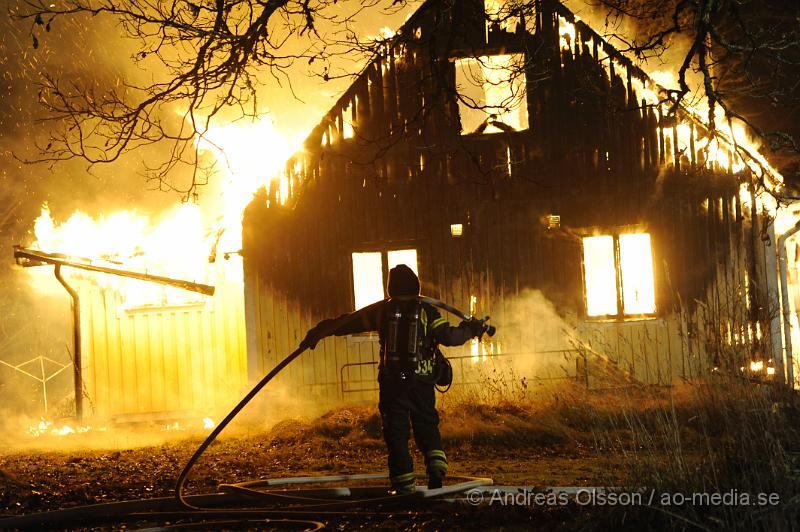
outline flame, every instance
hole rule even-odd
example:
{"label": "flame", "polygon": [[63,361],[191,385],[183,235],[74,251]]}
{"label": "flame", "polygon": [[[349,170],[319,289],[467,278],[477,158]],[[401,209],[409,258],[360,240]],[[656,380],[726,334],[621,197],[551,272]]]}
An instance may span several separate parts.
{"label": "flame", "polygon": [[36,437],[40,437],[45,435],[64,436],[83,433],[90,431],[93,428],[89,426],[83,426],[77,425],[74,427],[70,425],[64,424],[57,428],[52,421],[40,418],[40,421],[36,424],[29,427],[26,432],[29,436]]}
{"label": "flame", "polygon": [[559,28],[559,36],[560,48],[563,50],[573,50],[575,44],[576,32],[575,26],[564,18],[559,16],[558,18]]}
{"label": "flame", "polygon": [[[456,87],[463,100],[459,99],[458,104],[463,132],[470,133],[480,126],[484,133],[495,133],[505,131],[494,124],[500,122],[517,131],[529,128],[527,105],[525,94],[526,77],[523,68],[524,60],[521,54],[501,54],[474,58],[463,58],[455,60],[456,70]],[[509,154],[505,159],[510,162]]]}
{"label": "flame", "polygon": [[[220,254],[228,258],[241,249],[241,224],[243,211],[258,188],[269,184],[279,172],[285,161],[295,150],[295,145],[279,134],[270,119],[236,122],[211,128],[195,140],[202,155],[213,157],[221,174],[218,194],[213,190],[201,199],[199,204],[187,203],[179,204],[156,216],[133,210],[124,210],[94,217],[77,210],[64,222],[56,223],[46,203],[34,224],[35,242],[32,247],[48,252],[61,253],[71,258],[200,283],[213,283],[221,279],[241,281],[243,273],[239,261],[219,261],[214,265],[209,265],[209,258]],[[90,280],[105,288],[117,291],[121,295],[124,307],[199,304],[204,302],[203,296],[179,289],[107,275],[70,270],[71,276]],[[42,282],[50,273],[29,268],[35,286],[53,286],[51,282]],[[288,179],[283,176],[281,198],[288,198]]]}
{"label": "flame", "polygon": [[[194,430],[190,427],[194,427],[198,426],[194,424],[188,425],[183,424],[179,421],[174,421],[162,426],[162,432],[184,432],[188,430]],[[213,420],[209,417],[204,417],[200,422],[202,425],[203,429],[212,429],[216,426]]]}
{"label": "flame", "polygon": [[492,24],[498,26],[500,30],[508,32],[514,32],[520,22],[519,16],[513,14],[511,5],[504,1],[494,0],[484,0],[484,8],[487,18]]}
{"label": "flame", "polygon": [[377,34],[367,36],[367,40],[372,41],[378,43],[392,40],[396,34],[395,30],[387,26],[384,26],[378,29]]}
{"label": "flame", "polygon": [[[76,211],[63,223],[55,223],[46,203],[34,224],[36,240],[32,247],[48,252],[58,252],[76,260],[119,267],[196,282],[209,282],[211,275],[208,263],[211,236],[204,230],[201,212],[197,205],[183,204],[167,211],[158,222],[136,211],[119,211],[95,219],[80,211]],[[201,298],[196,294],[156,284],[78,270],[70,270],[71,277],[89,280],[104,288],[118,291],[126,307],[159,304],[184,304]],[[49,271],[30,269],[37,286],[43,285],[41,276],[50,276]]]}
{"label": "flame", "polygon": [[614,259],[614,242],[612,236],[605,235],[583,238],[585,283],[586,289],[587,310],[588,316],[616,315],[618,310],[617,301],[615,264]]}
{"label": "flame", "polygon": [[[667,162],[674,164],[682,162],[675,160],[675,153],[679,153],[679,159],[685,157],[691,161],[692,130],[695,129],[694,155],[695,163],[713,170],[715,166],[737,173],[748,170],[757,178],[763,180],[770,192],[779,192],[783,185],[783,178],[760,153],[761,142],[749,134],[744,124],[737,120],[729,120],[720,106],[715,106],[714,117],[716,130],[712,137],[704,131],[708,121],[709,104],[706,97],[694,93],[681,102],[681,109],[689,116],[680,116],[674,132],[671,128],[664,128]],[[673,72],[657,70],[647,74],[651,79],[640,80],[632,75],[632,83],[637,105],[642,103],[659,108],[663,117],[672,105],[664,88],[675,89],[679,85]],[[576,26],[562,17],[558,17],[561,50],[573,51],[575,47]],[[778,206],[771,197],[762,199],[761,208],[774,217]],[[611,61],[617,73],[629,68],[614,57]],[[609,56],[602,50],[599,59],[604,62]]]}
{"label": "flame", "polygon": [[257,120],[239,121],[211,128],[197,139],[198,148],[214,157],[219,162],[224,175],[220,189],[221,203],[211,206],[218,214],[219,225],[224,231],[219,244],[221,249],[235,251],[241,249],[241,224],[243,211],[252,199],[255,192],[261,187],[269,187],[272,181],[280,180],[280,196],[283,203],[289,197],[289,185],[288,178],[282,170],[287,159],[300,148],[301,142],[299,138],[289,139],[276,129],[271,119],[265,117]]}
{"label": "flame", "polygon": [[619,235],[619,250],[622,286],[622,296],[625,314],[649,314],[655,312],[654,278],[650,237],[648,233],[635,233]]}
{"label": "flame", "polygon": [[470,348],[471,360],[473,363],[486,360],[495,354],[494,344],[490,341],[487,341],[482,338],[473,338],[470,342]]}
{"label": "flame", "polygon": [[[383,253],[379,251],[371,252],[355,252],[351,254],[353,271],[353,285],[355,306],[357,310],[384,298],[384,289],[385,285],[383,265]],[[418,275],[417,249],[401,249],[399,250],[389,250],[386,254],[387,272],[396,266],[402,264],[408,266],[414,273]]]}

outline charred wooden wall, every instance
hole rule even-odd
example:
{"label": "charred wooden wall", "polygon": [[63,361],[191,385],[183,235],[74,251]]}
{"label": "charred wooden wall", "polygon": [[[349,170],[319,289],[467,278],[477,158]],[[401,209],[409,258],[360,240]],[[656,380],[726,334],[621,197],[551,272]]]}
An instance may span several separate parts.
{"label": "charred wooden wall", "polygon": [[[416,247],[423,291],[467,310],[472,295],[478,299],[477,313],[493,315],[503,351],[528,356],[543,350],[532,343],[536,323],[503,332],[504,322],[518,322],[518,302],[533,289],[542,292],[569,326],[575,329],[584,348],[642,381],[670,383],[677,377],[692,378],[714,366],[737,365],[732,353],[764,348],[756,337],[768,338],[767,277],[762,226],[749,173],[707,162],[699,145],[705,129],[685,112],[668,118],[668,105],[643,102],[636,89],[647,78],[579,21],[574,44],[559,45],[559,20],[572,15],[558,5],[545,1],[531,22],[534,32],[496,33],[479,43],[455,9],[435,9],[430,2],[402,28],[400,39],[371,64],[306,140],[305,150],[288,163],[289,197],[281,198],[276,186],[256,197],[246,213],[244,234],[251,368],[255,377],[293,349],[317,319],[353,310],[351,252]],[[658,310],[653,319],[629,323],[603,323],[586,319],[583,300],[581,237],[633,227],[648,231],[652,237]],[[462,135],[455,97],[455,60],[467,51],[475,55],[505,52],[524,53],[530,129],[521,132]],[[300,361],[286,378],[325,395],[340,393],[343,365],[369,381],[376,355],[374,342],[334,339]],[[690,138],[685,147],[676,142],[680,120],[690,125]],[[557,330],[552,331],[554,350],[575,347]],[[540,221],[548,214],[560,215],[561,227],[550,230]],[[464,224],[463,237],[450,236],[450,224]],[[345,120],[353,122],[353,138],[347,138]]]}

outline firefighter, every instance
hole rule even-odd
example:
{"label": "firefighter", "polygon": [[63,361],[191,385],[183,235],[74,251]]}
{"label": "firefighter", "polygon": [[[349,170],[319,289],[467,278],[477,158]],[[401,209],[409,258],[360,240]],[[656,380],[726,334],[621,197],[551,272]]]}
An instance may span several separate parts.
{"label": "firefighter", "polygon": [[[481,336],[487,330],[484,321],[473,318],[464,320],[456,327],[451,326],[435,307],[414,298],[420,294],[419,277],[407,266],[402,264],[390,269],[387,290],[390,298],[335,320],[343,320],[343,325],[329,333],[339,336],[376,330],[379,334],[380,358],[378,375],[379,389],[379,404],[384,438],[388,451],[388,466],[393,493],[401,494],[413,492],[415,488],[413,461],[408,448],[408,441],[410,433],[409,418],[417,446],[425,456],[429,489],[441,487],[448,470],[448,461],[442,446],[439,428],[439,417],[435,407],[435,354],[438,345],[453,346],[461,345],[472,338]],[[308,332],[300,347],[313,349],[330,327],[333,320],[324,320]]]}

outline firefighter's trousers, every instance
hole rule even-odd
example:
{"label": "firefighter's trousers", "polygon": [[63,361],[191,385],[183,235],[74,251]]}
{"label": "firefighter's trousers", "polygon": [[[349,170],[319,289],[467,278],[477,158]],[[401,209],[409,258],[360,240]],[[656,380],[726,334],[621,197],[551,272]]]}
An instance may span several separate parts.
{"label": "firefighter's trousers", "polygon": [[408,446],[411,427],[417,446],[425,456],[428,475],[437,475],[443,478],[447,471],[447,461],[442,448],[439,427],[439,417],[435,407],[435,392],[433,384],[421,382],[413,375],[404,381],[397,376],[382,371],[379,377],[380,392],[379,397],[379,408],[382,420],[384,438],[388,449],[388,463],[390,479],[394,488],[402,488],[414,485],[413,462]]}

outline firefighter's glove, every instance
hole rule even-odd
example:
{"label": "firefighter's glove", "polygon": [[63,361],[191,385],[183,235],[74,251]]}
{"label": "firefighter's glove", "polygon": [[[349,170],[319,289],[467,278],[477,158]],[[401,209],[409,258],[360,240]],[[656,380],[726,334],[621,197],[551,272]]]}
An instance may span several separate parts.
{"label": "firefighter's glove", "polygon": [[484,321],[474,317],[469,318],[469,319],[462,322],[468,329],[473,337],[480,337],[486,330],[486,325]]}
{"label": "firefighter's glove", "polygon": [[319,342],[321,340],[325,337],[321,335],[318,325],[308,331],[304,339],[300,342],[300,347],[304,349],[314,349]]}

